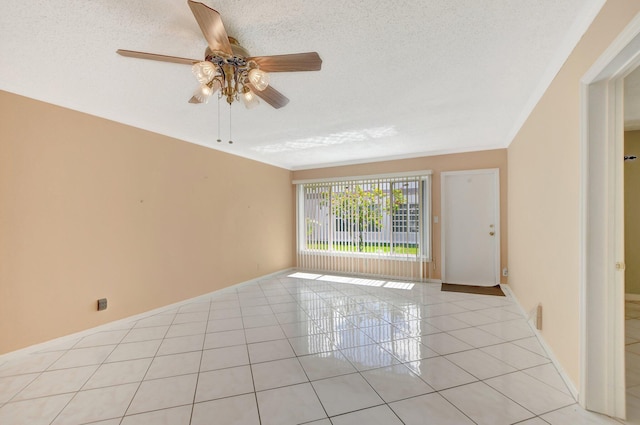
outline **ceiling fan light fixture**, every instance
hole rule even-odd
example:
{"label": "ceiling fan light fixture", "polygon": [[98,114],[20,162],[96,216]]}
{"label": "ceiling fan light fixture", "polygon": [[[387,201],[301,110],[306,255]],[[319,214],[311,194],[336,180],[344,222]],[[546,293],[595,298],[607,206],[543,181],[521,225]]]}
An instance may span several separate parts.
{"label": "ceiling fan light fixture", "polygon": [[242,95],[241,98],[244,105],[247,109],[251,109],[255,107],[259,104],[259,101],[256,95],[252,91],[247,89]]}
{"label": "ceiling fan light fixture", "polygon": [[[123,56],[189,65],[199,85],[189,102],[190,104],[207,103],[214,93],[218,92],[218,105],[223,98],[231,106],[234,101],[241,101],[248,110],[259,105],[258,97],[277,110],[286,106],[290,100],[269,84],[269,75],[264,71],[279,72],[316,71],[321,69],[322,60],[316,52],[311,52],[266,56],[249,56],[249,52],[239,44],[235,38],[229,37],[225,29],[219,12],[206,5],[199,0],[186,0],[207,43],[203,61],[193,59],[159,54],[117,49],[117,53]],[[231,115],[229,115],[229,143],[233,143],[231,139]],[[220,115],[218,106],[218,130],[220,127]],[[218,142],[222,141],[218,133]]]}
{"label": "ceiling fan light fixture", "polygon": [[252,68],[248,74],[248,78],[251,83],[257,90],[262,91],[269,85],[269,74],[257,68]]}
{"label": "ceiling fan light fixture", "polygon": [[213,80],[216,75],[216,66],[212,63],[208,61],[203,61],[197,63],[192,66],[192,71],[196,78],[200,84],[207,84]]}
{"label": "ceiling fan light fixture", "polygon": [[196,89],[193,96],[200,102],[203,103],[208,103],[209,99],[214,92],[215,90],[207,84],[203,84]]}

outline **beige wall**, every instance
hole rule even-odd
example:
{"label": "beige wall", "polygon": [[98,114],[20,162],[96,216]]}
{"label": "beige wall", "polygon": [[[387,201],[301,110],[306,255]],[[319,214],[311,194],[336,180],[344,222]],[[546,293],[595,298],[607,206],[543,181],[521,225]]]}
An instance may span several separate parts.
{"label": "beige wall", "polygon": [[[0,91],[0,354],[172,303],[292,266],[293,201],[288,171]],[[110,305],[106,311],[96,312],[96,299],[107,296]]]}
{"label": "beige wall", "polygon": [[[410,171],[433,170],[432,193],[432,216],[440,216],[440,173],[444,171],[453,171],[494,168],[498,168],[500,173],[501,239],[501,268],[508,267],[507,256],[507,162],[507,154],[506,149],[424,157],[346,166],[293,171],[293,180],[317,179],[322,178],[357,176]],[[431,268],[431,277],[438,280],[441,275],[440,259],[441,255],[440,243],[441,231],[439,223],[433,223],[433,233],[432,238],[433,244],[434,262]],[[508,278],[502,277],[502,282],[506,283]]]}
{"label": "beige wall", "polygon": [[525,310],[533,309],[540,301],[543,307],[543,326],[542,335],[575,385],[579,387],[579,280],[580,157],[580,79],[640,9],[640,1],[609,0],[574,50],[508,149],[509,175],[509,241],[510,285]]}
{"label": "beige wall", "polygon": [[[633,161],[625,161],[624,168],[625,228],[625,293],[640,294],[640,159]],[[640,131],[630,131],[625,133],[625,155],[634,155],[640,158],[640,135]]]}

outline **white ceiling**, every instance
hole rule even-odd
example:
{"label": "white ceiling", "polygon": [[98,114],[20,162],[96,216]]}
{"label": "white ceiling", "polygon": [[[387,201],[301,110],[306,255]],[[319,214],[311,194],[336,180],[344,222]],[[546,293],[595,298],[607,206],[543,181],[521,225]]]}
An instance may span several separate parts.
{"label": "white ceiling", "polygon": [[219,11],[229,35],[235,37],[253,56],[318,51],[324,63],[320,72],[271,74],[271,85],[291,99],[287,106],[277,111],[264,103],[251,111],[236,103],[232,108],[232,138],[235,144],[229,145],[229,107],[221,102],[221,137],[225,142],[218,145],[217,101],[202,106],[187,103],[196,85],[189,66],[121,57],[115,53],[118,48],[201,59],[206,44],[185,0],[2,0],[0,11],[0,89],[290,169],[506,147],[559,68],[603,4],[604,0],[402,0],[390,1],[204,0],[205,4]]}

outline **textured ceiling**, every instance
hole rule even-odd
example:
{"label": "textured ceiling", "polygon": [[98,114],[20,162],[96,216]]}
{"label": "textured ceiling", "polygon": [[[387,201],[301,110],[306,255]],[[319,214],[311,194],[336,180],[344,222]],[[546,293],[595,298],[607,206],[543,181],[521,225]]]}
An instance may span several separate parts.
{"label": "textured ceiling", "polygon": [[0,19],[0,89],[290,169],[505,147],[599,10],[605,0],[441,0],[389,1],[205,0],[205,4],[219,11],[229,35],[234,37],[254,55],[263,55],[318,51],[324,63],[320,72],[271,74],[271,85],[290,98],[288,106],[276,111],[263,102],[257,109],[247,110],[239,103],[231,108],[232,145],[216,143],[219,130],[222,140],[229,140],[229,106],[220,102],[220,130],[218,126],[218,101],[199,106],[187,103],[196,85],[189,66],[121,57],[114,52],[119,48],[202,59],[206,44],[185,0],[2,0]]}

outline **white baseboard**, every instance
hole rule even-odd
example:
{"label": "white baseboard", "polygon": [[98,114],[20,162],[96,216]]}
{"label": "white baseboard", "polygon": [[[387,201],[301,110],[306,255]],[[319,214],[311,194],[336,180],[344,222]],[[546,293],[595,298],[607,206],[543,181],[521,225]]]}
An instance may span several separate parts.
{"label": "white baseboard", "polygon": [[626,293],[625,296],[625,300],[628,301],[640,301],[640,294]]}
{"label": "white baseboard", "polygon": [[[551,348],[546,342],[540,332],[535,326],[531,319],[526,321],[534,333],[542,347],[548,355],[552,363],[560,375],[571,394],[577,402],[579,394],[575,385],[557,359]],[[501,287],[504,291],[508,292],[518,307],[525,318],[528,318],[528,313],[525,311],[515,295],[507,285],[501,283]]]}
{"label": "white baseboard", "polygon": [[116,325],[139,320],[191,303],[208,299],[213,293],[223,293],[261,280],[268,279],[277,275],[290,272],[294,268],[287,268],[265,275],[208,293],[148,311],[124,318],[113,321],[81,331],[36,344],[14,351],[0,355],[0,364],[18,357],[47,349],[47,345],[59,345],[105,330],[112,328]]}

